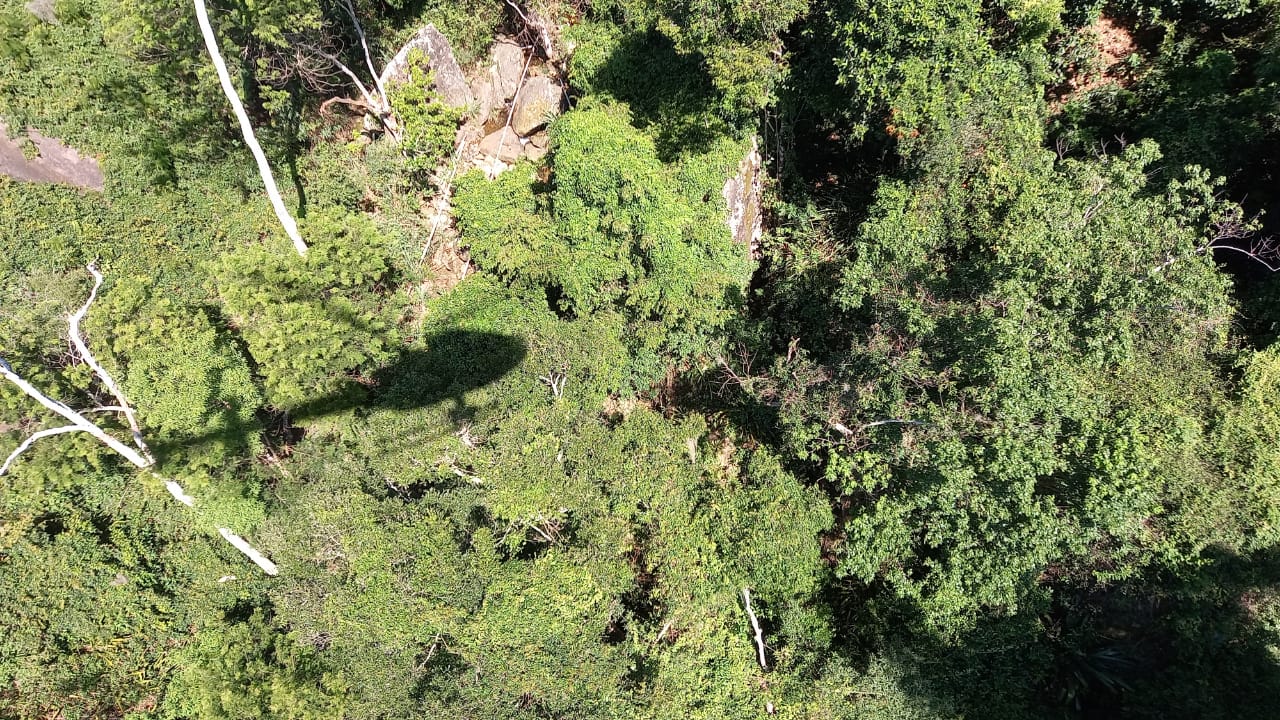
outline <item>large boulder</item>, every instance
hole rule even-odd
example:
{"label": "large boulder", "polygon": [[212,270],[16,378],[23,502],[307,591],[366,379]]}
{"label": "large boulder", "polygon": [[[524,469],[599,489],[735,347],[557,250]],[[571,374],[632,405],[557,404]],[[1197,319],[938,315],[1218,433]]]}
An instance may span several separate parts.
{"label": "large boulder", "polygon": [[526,139],[524,150],[525,157],[535,162],[545,157],[549,151],[549,139],[546,132],[538,132]]}
{"label": "large boulder", "polygon": [[403,46],[385,68],[380,78],[384,86],[406,81],[408,74],[407,64],[410,53],[417,48],[422,50],[434,75],[434,85],[446,104],[455,107],[469,107],[474,101],[470,89],[447,38],[435,28],[433,24],[428,24]]}
{"label": "large boulder", "polygon": [[523,49],[512,43],[504,41],[499,41],[492,46],[490,53],[491,60],[490,71],[495,87],[504,101],[513,97],[518,89],[526,61]]}
{"label": "large boulder", "polygon": [[471,91],[475,101],[474,111],[472,116],[478,123],[483,124],[491,117],[501,112],[506,106],[500,90],[496,88],[492,77],[486,73],[478,76],[471,82]]}
{"label": "large boulder", "polygon": [[500,40],[491,45],[488,63],[480,67],[473,75],[470,87],[472,95],[475,99],[474,118],[483,123],[494,117],[499,117],[505,121],[507,101],[513,97],[518,89],[521,78],[525,70],[525,57],[523,49],[508,40]]}
{"label": "large boulder", "polygon": [[519,137],[509,128],[504,128],[493,132],[486,136],[480,141],[479,148],[481,155],[490,158],[496,158],[504,163],[512,164],[522,156],[523,148]]}
{"label": "large boulder", "polygon": [[30,0],[24,6],[26,10],[39,19],[46,23],[56,25],[60,24],[56,16],[55,5],[54,0]]}
{"label": "large boulder", "polygon": [[522,137],[527,136],[545,126],[551,117],[561,112],[564,100],[563,88],[549,77],[539,76],[529,79],[519,91],[515,99],[511,126]]}
{"label": "large boulder", "polygon": [[8,139],[8,128],[0,122],[0,174],[22,181],[40,183],[59,183],[99,191],[104,188],[104,176],[97,160],[91,157],[82,156],[76,149],[66,146],[58,139],[46,136],[33,129],[28,129],[26,137],[37,150],[35,157],[29,159],[23,151],[22,135],[12,140]]}
{"label": "large boulder", "polygon": [[760,177],[762,160],[754,139],[753,146],[740,163],[737,175],[728,179],[721,192],[726,202],[727,210],[726,220],[735,241],[747,247],[753,259],[760,259],[760,242],[762,234],[761,189],[761,181]]}

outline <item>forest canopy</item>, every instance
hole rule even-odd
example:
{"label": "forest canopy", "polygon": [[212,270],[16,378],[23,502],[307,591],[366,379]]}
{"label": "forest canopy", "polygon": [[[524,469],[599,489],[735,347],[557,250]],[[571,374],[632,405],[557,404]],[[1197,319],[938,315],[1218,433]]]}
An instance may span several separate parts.
{"label": "forest canopy", "polygon": [[1280,690],[1280,11],[1276,0],[783,0],[323,0],[0,0],[0,659],[0,718],[392,720],[398,718],[1267,718]]}

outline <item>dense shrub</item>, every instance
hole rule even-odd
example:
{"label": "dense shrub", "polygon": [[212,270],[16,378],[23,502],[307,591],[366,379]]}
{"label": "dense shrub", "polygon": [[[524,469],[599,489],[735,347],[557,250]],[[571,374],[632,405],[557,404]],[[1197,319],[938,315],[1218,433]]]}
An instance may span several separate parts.
{"label": "dense shrub", "polygon": [[726,225],[720,190],[725,178],[734,171],[742,146],[725,140],[710,152],[668,166],[658,160],[652,139],[630,126],[621,108],[598,108],[567,113],[552,128],[552,178],[544,185],[529,166],[518,167],[490,184],[476,173],[460,181],[456,203],[459,225],[478,262],[514,282],[546,287],[561,311],[581,317],[619,312],[627,321],[637,378],[654,378],[668,357],[686,358],[706,349],[711,336],[741,307],[751,267],[748,248],[735,244]]}
{"label": "dense shrub", "polygon": [[433,88],[433,76],[424,53],[418,49],[408,56],[405,65],[407,77],[404,81],[388,89],[392,105],[401,124],[403,135],[400,147],[407,157],[409,170],[421,173],[433,171],[454,150],[455,134],[463,110],[447,106]]}
{"label": "dense shrub", "polygon": [[295,409],[307,403],[325,403],[352,389],[348,373],[383,360],[394,345],[398,308],[392,292],[395,277],[388,263],[386,242],[367,218],[335,210],[312,214],[301,228],[311,247],[304,259],[278,244],[248,246],[221,258],[213,273],[229,319],[238,326],[263,379],[269,403],[283,409]]}

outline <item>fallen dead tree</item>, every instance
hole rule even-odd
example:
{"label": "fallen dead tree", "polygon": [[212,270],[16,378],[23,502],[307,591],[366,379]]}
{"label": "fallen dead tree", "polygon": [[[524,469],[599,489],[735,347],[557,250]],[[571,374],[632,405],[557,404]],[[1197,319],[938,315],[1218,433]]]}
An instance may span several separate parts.
{"label": "fallen dead tree", "polygon": [[248,116],[238,96],[225,63],[218,48],[217,41],[203,0],[194,0],[197,18],[205,44],[215,68],[222,88],[238,120],[243,137],[255,159],[262,180],[274,211],[299,255],[306,255],[307,246],[301,237],[296,222],[285,206],[267,159],[257,139]]}
{"label": "fallen dead tree", "polygon": [[[92,369],[95,376],[115,399],[117,404],[78,411],[42,392],[15,371],[9,363],[0,358],[0,375],[42,406],[70,423],[33,432],[11,453],[0,467],[0,476],[9,472],[21,455],[40,439],[73,432],[86,432],[140,470],[150,469],[156,463],[145,442],[135,413],[118,385],[89,349],[80,330],[80,324],[95,299],[103,281],[101,273],[91,263],[87,268],[94,278],[94,285],[84,305],[68,318],[70,340],[81,360]],[[217,527],[219,534],[270,576],[278,573],[277,565],[228,528]],[[84,413],[105,413],[121,413],[130,427],[134,448],[120,440],[86,417]],[[163,481],[166,488],[175,499],[189,507],[195,507],[195,499],[186,493],[178,483],[152,473],[154,477]]]}

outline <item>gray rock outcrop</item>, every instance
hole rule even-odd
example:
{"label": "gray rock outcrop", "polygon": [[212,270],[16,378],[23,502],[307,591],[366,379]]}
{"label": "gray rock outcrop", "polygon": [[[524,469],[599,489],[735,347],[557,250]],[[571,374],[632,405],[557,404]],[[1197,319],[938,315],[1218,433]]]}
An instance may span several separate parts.
{"label": "gray rock outcrop", "polygon": [[479,151],[481,155],[491,158],[496,158],[504,163],[512,164],[523,155],[523,147],[519,137],[509,128],[504,128],[493,132],[483,138],[479,144]]}
{"label": "gray rock outcrop", "polygon": [[448,39],[436,29],[433,24],[428,24],[403,46],[385,68],[380,78],[384,86],[406,81],[408,57],[413,50],[420,49],[424,52],[430,68],[434,74],[434,86],[448,105],[455,107],[465,107],[473,105],[474,99],[465,77],[454,55]]}
{"label": "gray rock outcrop", "polygon": [[525,58],[524,51],[518,46],[508,40],[499,40],[491,46],[487,63],[479,68],[474,74],[470,85],[472,94],[475,99],[474,117],[482,124],[492,117],[501,117],[504,121],[507,102],[516,94],[524,68]]}
{"label": "gray rock outcrop", "polygon": [[560,113],[563,107],[564,99],[564,89],[549,77],[537,76],[527,80],[515,98],[511,126],[522,137],[527,136],[546,125],[551,117]]}
{"label": "gray rock outcrop", "polygon": [[495,87],[504,101],[513,97],[517,90],[524,69],[525,59],[524,51],[518,46],[510,42],[500,41],[492,45],[490,53],[491,60],[490,71]]}
{"label": "gray rock outcrop", "polygon": [[728,179],[723,187],[722,194],[726,202],[728,216],[726,220],[735,241],[747,247],[753,259],[760,259],[760,241],[762,234],[761,197],[761,183],[760,176],[762,160],[754,139],[752,148],[740,163],[737,175]]}
{"label": "gray rock outcrop", "polygon": [[91,157],[84,157],[76,150],[63,144],[60,140],[46,136],[33,129],[28,129],[27,136],[38,152],[35,158],[27,158],[22,149],[21,138],[9,140],[6,126],[0,123],[0,175],[5,175],[21,181],[65,184],[100,191],[104,188],[104,177],[97,160]]}
{"label": "gray rock outcrop", "polygon": [[46,23],[56,25],[60,24],[56,17],[55,4],[54,0],[30,0],[24,6],[26,10],[39,19]]}
{"label": "gray rock outcrop", "polygon": [[526,158],[535,162],[540,160],[548,154],[549,150],[549,138],[545,132],[539,132],[529,137],[526,141],[524,147],[524,154]]}

